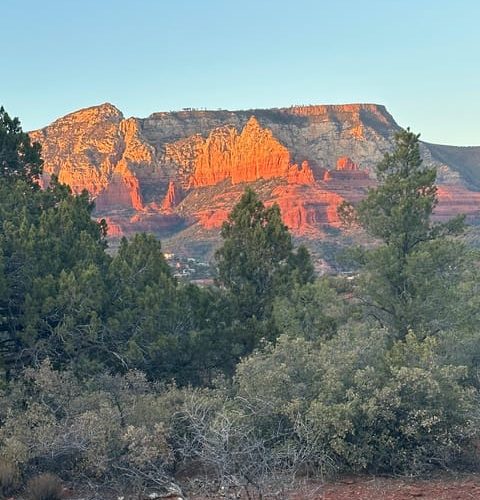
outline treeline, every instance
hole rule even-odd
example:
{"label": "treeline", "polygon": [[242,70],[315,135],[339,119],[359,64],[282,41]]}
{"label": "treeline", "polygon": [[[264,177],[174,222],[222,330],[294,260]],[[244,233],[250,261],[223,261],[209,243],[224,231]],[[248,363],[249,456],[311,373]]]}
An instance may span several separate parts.
{"label": "treeline", "polygon": [[205,288],[177,282],[163,256],[160,242],[145,233],[123,241],[115,256],[107,253],[106,226],[93,220],[88,193],[76,196],[54,178],[46,190],[38,187],[42,166],[40,150],[2,108],[0,112],[0,493],[10,494],[23,479],[45,472],[56,473],[66,480],[144,488],[188,473],[217,479],[219,487],[234,486],[261,490],[273,481],[278,485],[299,476],[315,476],[341,471],[370,471],[386,473],[420,473],[438,467],[476,468],[477,464],[479,365],[480,354],[478,257],[461,239],[465,228],[462,216],[441,225],[430,220],[437,201],[434,170],[422,166],[417,136],[406,130],[396,136],[396,149],[377,166],[378,185],[356,208],[344,203],[340,210],[345,223],[360,226],[377,242],[373,249],[353,248],[348,254],[353,276],[315,278],[308,250],[295,247],[277,206],[267,207],[248,188],[222,228],[223,244],[216,253],[217,285]]}

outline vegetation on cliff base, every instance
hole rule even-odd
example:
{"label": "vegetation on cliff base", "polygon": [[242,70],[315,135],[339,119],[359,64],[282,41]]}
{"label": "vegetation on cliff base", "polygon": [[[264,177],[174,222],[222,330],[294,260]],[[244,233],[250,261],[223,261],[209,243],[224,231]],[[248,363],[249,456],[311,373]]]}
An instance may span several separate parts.
{"label": "vegetation on cliff base", "polygon": [[315,476],[341,471],[367,471],[413,474],[440,468],[470,468],[478,466],[478,381],[479,338],[477,257],[461,242],[462,219],[434,225],[430,218],[436,203],[435,172],[422,167],[418,153],[418,137],[407,130],[397,136],[397,147],[378,167],[379,185],[357,207],[343,206],[350,220],[356,219],[379,243],[375,250],[355,250],[359,272],[351,281],[339,277],[315,278],[307,249],[294,248],[277,206],[267,207],[248,189],[222,229],[224,243],[217,253],[217,286],[201,288],[176,282],[164,258],[158,241],[144,233],[122,243],[114,257],[106,253],[105,226],[90,219],[92,206],[86,193],[76,196],[54,179],[44,191],[37,185],[42,166],[38,146],[31,144],[17,122],[0,111],[0,155],[2,171],[0,191],[0,491],[10,493],[24,480],[42,473],[57,474],[65,480],[77,480],[136,488],[162,484],[189,471],[216,478],[220,487],[234,486],[261,491],[274,481],[277,486],[299,476]]}

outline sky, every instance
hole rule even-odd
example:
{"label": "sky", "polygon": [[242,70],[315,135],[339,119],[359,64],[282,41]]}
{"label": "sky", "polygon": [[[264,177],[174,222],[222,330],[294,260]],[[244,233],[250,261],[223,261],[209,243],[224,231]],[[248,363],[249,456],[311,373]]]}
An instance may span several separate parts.
{"label": "sky", "polygon": [[25,131],[42,127],[70,111],[110,101],[127,116],[145,117],[156,111],[178,110],[185,107],[240,109],[282,107],[297,104],[326,104],[364,102],[384,104],[399,124],[421,134],[425,141],[456,145],[480,145],[480,0],[251,0],[0,0],[2,47],[0,55],[0,102],[10,114],[19,117]]}

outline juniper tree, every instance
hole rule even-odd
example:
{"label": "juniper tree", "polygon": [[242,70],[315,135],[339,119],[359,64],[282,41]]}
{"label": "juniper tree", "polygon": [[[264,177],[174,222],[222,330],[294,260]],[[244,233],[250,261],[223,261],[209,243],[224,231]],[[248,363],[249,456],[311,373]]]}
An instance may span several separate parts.
{"label": "juniper tree", "polygon": [[356,258],[364,271],[357,281],[356,292],[366,312],[392,331],[398,338],[403,338],[411,328],[433,332],[450,327],[462,320],[456,307],[458,301],[459,285],[464,268],[467,252],[463,243],[453,238],[464,231],[464,216],[458,216],[445,223],[435,222],[431,218],[438,201],[435,168],[424,165],[420,155],[419,136],[407,129],[396,134],[394,152],[385,154],[384,159],[375,167],[379,186],[368,191],[368,196],[355,207],[344,203],[339,210],[344,219],[355,219],[378,244],[372,249],[356,251]]}

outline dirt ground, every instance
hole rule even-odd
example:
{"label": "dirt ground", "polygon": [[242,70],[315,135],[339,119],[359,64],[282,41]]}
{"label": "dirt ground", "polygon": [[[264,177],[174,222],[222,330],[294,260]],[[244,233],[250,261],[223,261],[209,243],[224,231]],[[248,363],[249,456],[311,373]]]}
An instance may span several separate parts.
{"label": "dirt ground", "polygon": [[[410,500],[414,499],[425,500],[466,500],[475,499],[480,500],[480,474],[450,477],[445,476],[431,479],[405,478],[370,477],[361,476],[357,477],[340,478],[333,482],[326,483],[312,482],[299,486],[288,493],[280,494],[264,495],[262,499],[291,500]],[[190,496],[190,500],[197,500],[239,498],[244,499],[249,498],[245,495],[235,496],[237,495]],[[250,499],[259,498],[251,494]]]}
{"label": "dirt ground", "polygon": [[[300,483],[286,492],[270,492],[260,497],[250,490],[249,495],[243,491],[229,491],[222,494],[216,493],[195,494],[185,491],[187,500],[260,500],[321,500],[473,500],[480,500],[480,472],[479,474],[451,475],[444,474],[440,476],[428,478],[402,478],[363,476],[340,477],[330,482],[310,481],[306,483]],[[107,491],[93,493],[72,488],[65,491],[65,500],[118,500],[122,498],[126,500],[147,500],[153,496],[147,495],[129,494]],[[177,494],[167,497],[161,497],[169,500],[178,499]],[[6,500],[23,500],[21,496],[15,497]]]}
{"label": "dirt ground", "polygon": [[310,488],[306,488],[302,491],[287,496],[288,500],[377,500],[408,500],[412,499],[431,500],[459,500],[480,499],[480,475],[453,478],[411,479],[400,478],[356,477],[339,479],[338,481],[321,485],[312,484]]}

